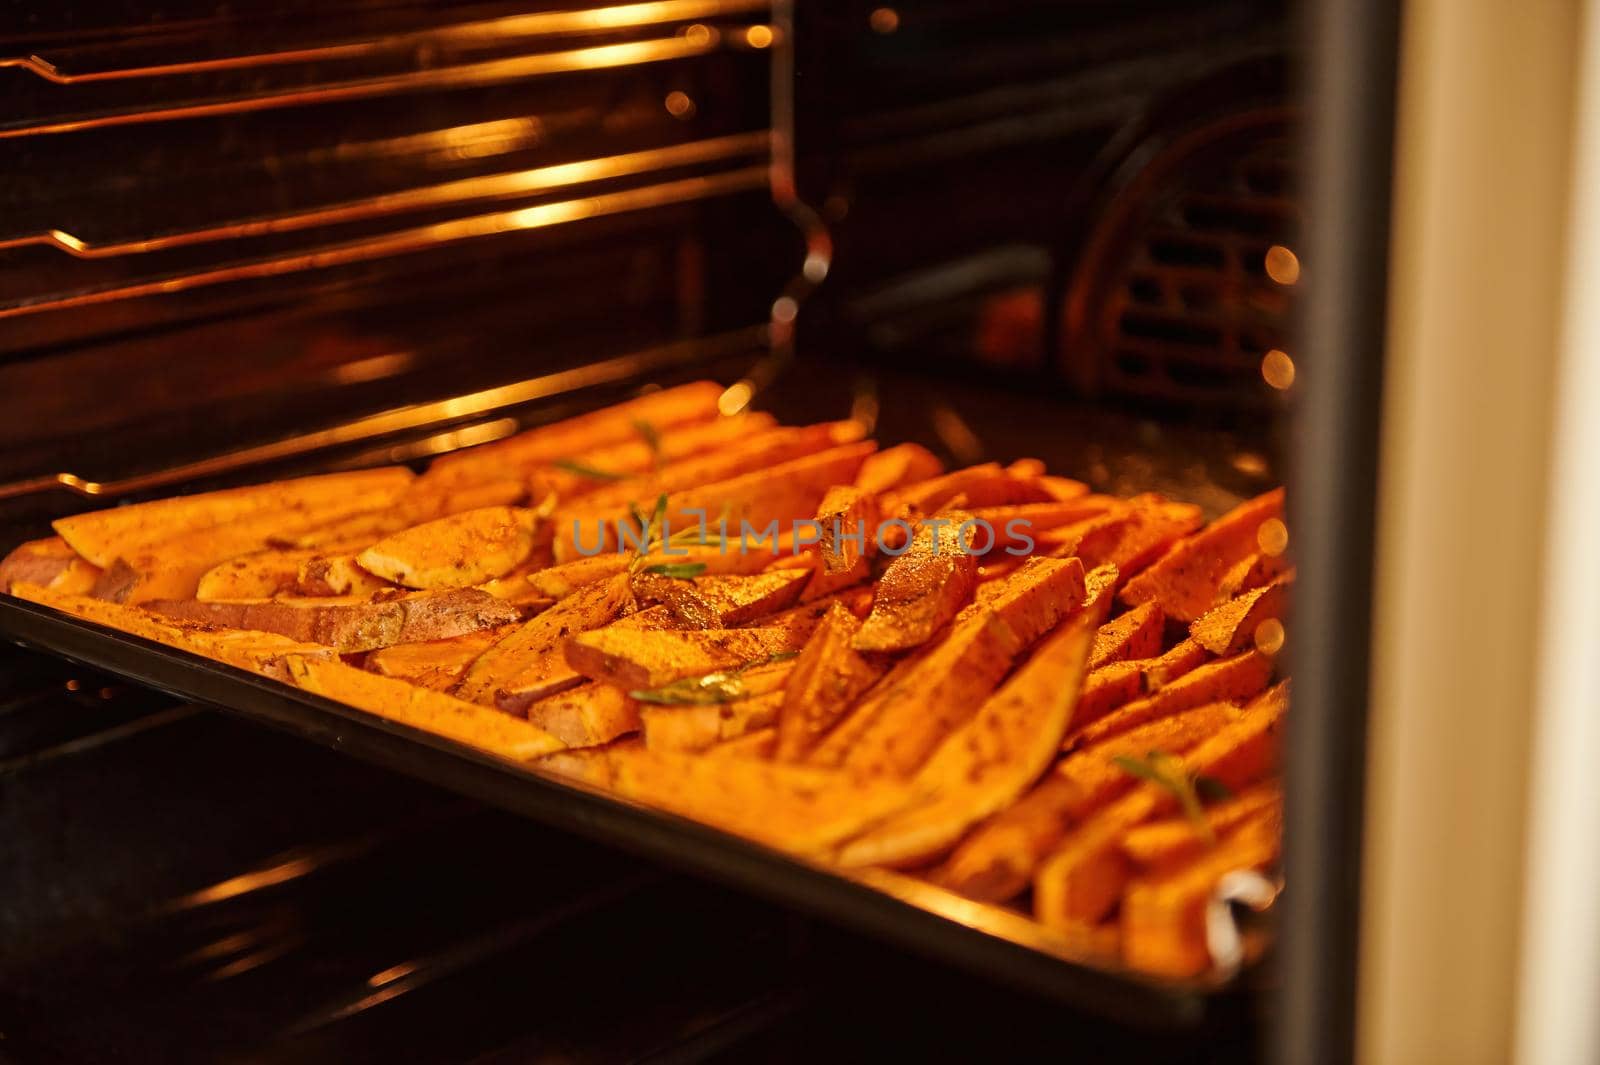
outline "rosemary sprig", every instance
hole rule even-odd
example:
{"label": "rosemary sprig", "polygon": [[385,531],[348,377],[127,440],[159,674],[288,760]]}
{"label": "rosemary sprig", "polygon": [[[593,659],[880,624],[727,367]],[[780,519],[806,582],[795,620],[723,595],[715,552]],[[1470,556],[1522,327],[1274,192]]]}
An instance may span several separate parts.
{"label": "rosemary sprig", "polygon": [[1154,784],[1170,793],[1208,846],[1214,846],[1217,842],[1215,833],[1204,813],[1202,795],[1212,799],[1229,797],[1231,793],[1222,782],[1210,777],[1191,774],[1184,769],[1179,759],[1163,751],[1151,751],[1143,759],[1127,756],[1115,756],[1113,763],[1131,775]]}
{"label": "rosemary sprig", "polygon": [[795,657],[799,652],[782,652],[746,663],[736,669],[680,679],[658,688],[630,691],[630,696],[638,701],[663,705],[710,705],[734,701],[745,696],[746,690],[743,674],[754,668]]}
{"label": "rosemary sprig", "polygon": [[663,461],[663,448],[660,433],[652,423],[647,420],[639,419],[632,423],[634,428],[644,440],[651,453],[651,469],[659,469]]}
{"label": "rosemary sprig", "polygon": [[707,568],[707,564],[703,562],[690,562],[688,563],[675,563],[655,564],[644,567],[644,572],[675,579],[692,579],[704,573]]}
{"label": "rosemary sprig", "polygon": [[615,481],[623,479],[628,475],[622,473],[600,469],[574,460],[559,460],[550,464],[555,468],[579,476],[595,480],[608,481]]}

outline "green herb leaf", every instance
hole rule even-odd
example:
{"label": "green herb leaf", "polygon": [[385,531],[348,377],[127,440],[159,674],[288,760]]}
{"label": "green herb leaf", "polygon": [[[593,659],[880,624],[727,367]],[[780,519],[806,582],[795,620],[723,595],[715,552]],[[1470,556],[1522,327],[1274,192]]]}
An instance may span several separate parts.
{"label": "green herb leaf", "polygon": [[1180,761],[1172,755],[1159,751],[1152,751],[1143,759],[1127,756],[1115,756],[1112,762],[1131,775],[1149,782],[1165,790],[1175,798],[1185,815],[1208,846],[1214,846],[1216,842],[1215,834],[1205,816],[1202,802],[1197,790],[1197,779],[1184,770]]}
{"label": "green herb leaf", "polygon": [[632,425],[645,441],[650,450],[652,457],[652,468],[659,468],[663,460],[661,435],[658,430],[649,421],[641,419],[633,421]]}
{"label": "green herb leaf", "polygon": [[675,579],[691,579],[700,575],[707,569],[707,564],[703,562],[691,562],[674,564],[656,564],[645,567],[644,572],[655,574]]}
{"label": "green herb leaf", "polygon": [[552,466],[565,472],[595,480],[614,481],[624,479],[627,475],[622,473],[604,470],[575,461],[569,460],[560,460],[552,463]]}

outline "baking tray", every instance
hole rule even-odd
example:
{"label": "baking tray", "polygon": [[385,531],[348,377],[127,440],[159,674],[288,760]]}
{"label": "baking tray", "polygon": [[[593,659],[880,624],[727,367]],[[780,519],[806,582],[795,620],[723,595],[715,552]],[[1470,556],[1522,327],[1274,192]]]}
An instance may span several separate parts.
{"label": "baking tray", "polygon": [[0,594],[0,634],[12,640],[186,699],[212,705],[490,804],[724,882],[998,980],[1117,1020],[1149,1027],[1181,1028],[1201,1025],[1219,997],[1253,974],[1249,969],[1237,980],[1164,981],[1088,963],[1070,942],[1011,910],[974,902],[928,884],[882,872],[842,873],[678,816],[645,807],[521,763],[484,753],[245,671],[86,622],[46,607]]}

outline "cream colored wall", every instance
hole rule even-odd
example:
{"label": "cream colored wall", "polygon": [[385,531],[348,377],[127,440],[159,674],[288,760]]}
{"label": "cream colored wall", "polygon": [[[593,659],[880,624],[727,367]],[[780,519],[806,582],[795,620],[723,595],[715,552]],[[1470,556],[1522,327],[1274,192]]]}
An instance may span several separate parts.
{"label": "cream colored wall", "polygon": [[1530,742],[1552,395],[1564,262],[1573,62],[1579,35],[1579,0],[1411,0],[1403,25],[1388,361],[1381,472],[1357,1053],[1369,1065],[1504,1063],[1511,1058]]}

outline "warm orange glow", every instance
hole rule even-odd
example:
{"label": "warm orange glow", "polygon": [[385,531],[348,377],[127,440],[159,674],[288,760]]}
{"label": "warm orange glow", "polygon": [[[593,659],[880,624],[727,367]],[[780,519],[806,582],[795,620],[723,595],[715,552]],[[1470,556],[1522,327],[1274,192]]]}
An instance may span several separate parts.
{"label": "warm orange glow", "polygon": [[900,20],[897,11],[890,7],[880,7],[873,10],[869,17],[869,24],[872,30],[880,34],[889,34],[895,32],[898,28]]}
{"label": "warm orange glow", "polygon": [[725,416],[732,416],[741,413],[748,405],[753,397],[754,389],[751,383],[745,380],[740,380],[725,390],[719,398],[717,404],[719,412]]}
{"label": "warm orange glow", "polygon": [[701,46],[708,44],[712,39],[712,31],[706,26],[702,24],[695,24],[688,27],[684,32],[683,36],[691,44]]}
{"label": "warm orange glow", "polygon": [[1263,554],[1274,557],[1282,555],[1287,548],[1289,536],[1287,527],[1282,520],[1274,518],[1261,523],[1257,531],[1257,544]]}
{"label": "warm orange glow", "polygon": [[1281,245],[1272,245],[1266,253],[1264,263],[1266,273],[1273,281],[1283,285],[1293,285],[1298,281],[1300,274],[1300,264],[1296,255],[1289,249]]}
{"label": "warm orange glow", "polygon": [[746,33],[746,41],[751,47],[759,49],[766,48],[772,44],[774,38],[773,31],[766,25],[757,25],[749,28]]}
{"label": "warm orange glow", "polygon": [[669,114],[677,118],[692,118],[696,110],[696,106],[692,98],[683,92],[674,90],[665,96],[664,105]]}
{"label": "warm orange glow", "polygon": [[1254,634],[1254,641],[1256,649],[1265,655],[1274,655],[1281,650],[1285,641],[1285,631],[1281,621],[1275,618],[1268,618],[1260,623],[1257,627]]}
{"label": "warm orange glow", "polygon": [[1261,372],[1264,379],[1272,388],[1282,391],[1289,389],[1295,381],[1295,366],[1289,355],[1280,349],[1273,349],[1268,351],[1262,359]]}
{"label": "warm orange glow", "polygon": [[782,296],[774,301],[771,312],[773,320],[783,323],[788,323],[794,320],[798,312],[798,304],[792,297]]}

